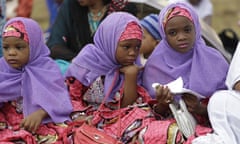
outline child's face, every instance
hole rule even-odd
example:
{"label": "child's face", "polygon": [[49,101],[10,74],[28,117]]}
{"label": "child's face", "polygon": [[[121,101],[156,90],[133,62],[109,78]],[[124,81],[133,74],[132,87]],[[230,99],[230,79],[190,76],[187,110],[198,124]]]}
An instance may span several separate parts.
{"label": "child's face", "polygon": [[148,58],[151,54],[154,48],[155,48],[159,41],[154,39],[154,38],[144,27],[143,30],[143,37],[141,46],[140,51],[140,53],[143,54],[144,58]]}
{"label": "child's face", "polygon": [[165,31],[167,40],[170,46],[177,51],[183,53],[188,52],[193,47],[195,40],[195,29],[193,24],[188,18],[181,16],[176,16],[174,17],[168,21],[165,27]]}
{"label": "child's face", "polygon": [[16,37],[12,37],[12,36],[10,37],[4,37],[3,40],[3,55],[8,64],[12,67],[16,69],[20,69],[27,64],[27,63],[29,59],[29,55],[30,51],[28,43],[21,39]]}
{"label": "child's face", "polygon": [[141,45],[141,41],[138,39],[129,39],[131,40],[126,40],[118,42],[117,50],[116,51],[116,56],[115,54],[117,62],[123,66],[124,66],[135,64],[134,63],[139,54],[139,50]]}

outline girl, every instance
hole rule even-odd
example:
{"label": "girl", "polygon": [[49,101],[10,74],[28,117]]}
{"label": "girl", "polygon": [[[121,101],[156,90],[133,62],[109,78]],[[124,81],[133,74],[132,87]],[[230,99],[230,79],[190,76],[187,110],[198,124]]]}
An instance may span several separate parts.
{"label": "girl", "polygon": [[157,103],[153,106],[157,113],[167,115],[168,111],[168,104],[180,98],[178,97],[174,97],[166,86],[159,86],[156,90],[152,88],[152,84],[156,82],[164,85],[176,79],[181,76],[183,78],[184,88],[188,88],[201,94],[206,97],[203,99],[190,95],[184,94],[182,98],[185,102],[189,111],[198,117],[201,117],[203,121],[199,118],[199,123],[207,122],[207,107],[206,105],[209,97],[217,90],[226,89],[226,87],[224,83],[228,68],[228,64],[222,55],[215,49],[207,46],[204,42],[201,36],[200,26],[198,17],[196,13],[190,5],[182,3],[177,3],[169,5],[161,11],[159,16],[160,34],[162,37],[161,41],[154,50],[152,54],[149,58],[146,64],[143,76],[143,84],[153,98],[157,99]]}
{"label": "girl", "polygon": [[[52,143],[57,140],[52,138],[58,135],[56,127],[53,123],[63,123],[70,120],[69,115],[72,111],[72,107],[67,90],[65,86],[63,77],[61,75],[60,70],[53,60],[49,56],[50,52],[43,40],[43,35],[40,27],[36,22],[31,19],[19,17],[17,17],[8,21],[4,27],[3,34],[3,58],[0,59],[0,92],[1,112],[3,115],[1,123],[6,126],[0,131],[1,135],[0,141],[6,141],[3,137],[16,137],[15,131],[21,131],[18,133],[21,137],[21,133],[28,133],[26,134],[36,133],[37,142],[40,142],[45,139],[48,143]],[[41,124],[49,123],[48,127]],[[54,141],[47,141],[52,139]],[[32,135],[28,136],[32,138]]]}
{"label": "girl", "polygon": [[[138,85],[139,83],[138,76],[140,72],[141,68],[139,57],[139,49],[141,45],[142,35],[142,31],[137,19],[135,17],[123,12],[117,12],[117,13],[110,15],[107,20],[103,21],[96,33],[94,37],[94,44],[90,44],[85,46],[81,53],[74,59],[68,70],[66,75],[67,79],[70,89],[70,94],[75,95],[70,87],[75,86],[71,84],[74,79],[79,82],[79,86],[83,95],[87,88],[93,84],[96,84],[94,89],[92,86],[89,93],[88,91],[87,94],[82,97],[81,101],[86,101],[90,103],[94,103],[94,102],[98,104],[102,102],[103,98],[111,88],[112,83],[113,85],[112,90],[108,100],[113,101],[117,99],[116,96],[120,89],[124,89],[121,94],[122,98],[121,102],[121,106],[125,107],[134,103],[138,97],[138,90],[144,90]],[[114,84],[113,82],[114,78],[117,73],[117,78]],[[93,82],[98,80],[97,84]],[[107,26],[108,30],[105,29]]]}

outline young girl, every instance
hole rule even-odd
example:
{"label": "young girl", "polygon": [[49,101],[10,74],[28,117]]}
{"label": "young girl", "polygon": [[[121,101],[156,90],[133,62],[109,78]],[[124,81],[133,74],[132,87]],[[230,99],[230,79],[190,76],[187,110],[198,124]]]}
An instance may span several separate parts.
{"label": "young girl", "polygon": [[[95,101],[98,104],[102,102],[104,95],[108,95],[108,92],[111,91],[108,100],[113,101],[117,99],[116,96],[121,89],[123,89],[121,96],[121,106],[125,107],[134,103],[138,97],[138,90],[143,90],[138,85],[139,80],[138,78],[141,68],[139,57],[139,50],[141,45],[142,35],[142,30],[138,22],[137,18],[126,13],[122,12],[118,12],[109,16],[107,20],[103,21],[96,33],[94,40],[94,44],[90,44],[85,46],[84,48],[73,61],[68,70],[66,74],[70,88],[72,87],[71,82],[75,79],[79,82],[79,86],[82,90],[82,95],[84,94],[84,90],[94,84],[94,81],[98,80],[98,84],[95,85],[95,91],[93,87],[91,87],[90,92],[82,97],[81,101],[86,101],[92,103]],[[70,94],[74,95],[73,91],[70,90]],[[111,89],[112,85],[114,87]],[[108,28],[106,31],[106,27]]]}
{"label": "young girl", "polygon": [[201,94],[206,98],[199,98],[195,96],[184,94],[182,98],[185,102],[189,111],[198,117],[204,118],[202,122],[198,118],[199,123],[206,122],[205,117],[207,120],[207,107],[206,105],[209,97],[217,90],[226,89],[225,80],[228,68],[228,63],[220,53],[215,49],[207,46],[202,39],[200,26],[197,14],[190,5],[182,3],[175,3],[169,5],[160,12],[159,20],[160,28],[160,34],[162,39],[158,46],[154,50],[152,54],[149,58],[145,66],[143,77],[143,84],[153,98],[156,98],[157,102],[154,107],[154,108],[157,113],[166,115],[168,111],[168,104],[175,100],[179,100],[179,97],[175,97],[166,86],[160,86],[155,90],[152,86],[153,83],[157,82],[164,85],[176,79],[181,76],[183,78],[184,88],[188,88]]}
{"label": "young girl", "polygon": [[[17,136],[21,137],[23,133],[28,134],[30,139],[36,140],[31,133],[35,134],[38,143],[44,140],[48,143],[54,143],[58,134],[57,126],[52,123],[63,123],[69,120],[69,115],[72,111],[72,107],[66,87],[64,83],[64,79],[61,75],[60,70],[53,60],[49,56],[50,53],[48,47],[44,44],[42,31],[39,25],[31,19],[19,17],[17,17],[8,21],[4,27],[2,37],[3,35],[3,58],[0,59],[0,99],[1,105],[0,109],[1,117],[1,125],[5,125],[1,129],[0,134],[1,136],[0,141],[6,141],[6,136],[11,142],[11,137],[16,139]],[[47,123],[50,126],[42,125]]]}

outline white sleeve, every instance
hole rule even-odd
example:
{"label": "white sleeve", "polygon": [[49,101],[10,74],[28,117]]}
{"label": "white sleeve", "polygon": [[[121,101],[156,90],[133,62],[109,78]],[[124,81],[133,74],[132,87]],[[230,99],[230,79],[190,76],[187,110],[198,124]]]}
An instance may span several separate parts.
{"label": "white sleeve", "polygon": [[237,46],[236,50],[231,61],[229,69],[226,80],[226,84],[228,88],[228,89],[232,90],[233,86],[237,83],[236,82],[240,80],[240,41]]}

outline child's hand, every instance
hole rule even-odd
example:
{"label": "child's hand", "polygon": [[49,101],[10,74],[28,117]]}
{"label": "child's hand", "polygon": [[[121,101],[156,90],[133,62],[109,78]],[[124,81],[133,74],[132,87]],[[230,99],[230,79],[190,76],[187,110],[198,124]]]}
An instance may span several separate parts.
{"label": "child's hand", "polygon": [[173,96],[170,91],[170,89],[166,86],[165,86],[160,85],[156,87],[156,98],[159,104],[162,104],[167,105],[173,101]]}
{"label": "child's hand", "polygon": [[47,112],[42,109],[41,109],[37,111],[36,111],[29,115],[25,118],[24,118],[20,124],[20,127],[32,133],[35,133],[41,123],[44,118],[48,115]]}
{"label": "child's hand", "polygon": [[120,67],[120,72],[124,73],[126,75],[137,75],[140,70],[143,70],[143,67],[140,67],[136,65],[127,65],[129,66],[125,66],[121,68]]}
{"label": "child's hand", "polygon": [[156,96],[157,104],[155,108],[154,106],[154,111],[158,113],[158,114],[165,115],[169,109],[169,106],[168,106],[172,101],[173,103],[173,96],[170,91],[168,87],[166,86],[158,85],[156,88]]}

